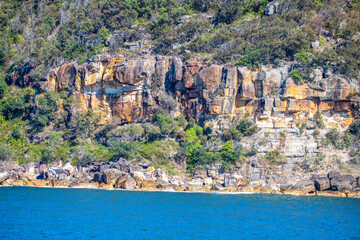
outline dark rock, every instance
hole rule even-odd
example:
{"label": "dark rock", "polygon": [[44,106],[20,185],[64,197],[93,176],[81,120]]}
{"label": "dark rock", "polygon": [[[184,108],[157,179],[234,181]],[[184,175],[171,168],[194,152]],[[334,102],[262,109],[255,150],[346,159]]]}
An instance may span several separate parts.
{"label": "dark rock", "polygon": [[106,184],[112,183],[111,182],[111,180],[109,172],[105,171],[104,172],[102,175],[102,181]]}
{"label": "dark rock", "polygon": [[102,174],[100,173],[95,173],[93,179],[94,183],[95,182],[101,183],[102,181]]}
{"label": "dark rock", "polygon": [[330,188],[330,183],[328,178],[326,177],[321,177],[317,179],[316,179],[314,183],[316,190],[321,191],[322,191],[326,190]]}
{"label": "dark rock", "polygon": [[55,170],[56,175],[65,174],[63,175],[69,176],[69,172],[64,169],[60,168],[53,168],[54,172]]}
{"label": "dark rock", "polygon": [[356,184],[356,182],[355,178],[351,175],[340,175],[333,177],[330,181],[332,191],[333,190],[341,191],[348,190],[352,190]]}

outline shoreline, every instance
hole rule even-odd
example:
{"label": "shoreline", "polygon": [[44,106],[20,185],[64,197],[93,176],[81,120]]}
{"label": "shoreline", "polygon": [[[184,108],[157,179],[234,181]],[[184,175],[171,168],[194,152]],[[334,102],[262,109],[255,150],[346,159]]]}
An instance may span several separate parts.
{"label": "shoreline", "polygon": [[241,195],[264,194],[282,195],[295,196],[313,196],[330,197],[345,198],[360,199],[360,192],[346,192],[330,191],[332,190],[326,191],[316,191],[312,193],[301,193],[298,191],[293,191],[289,190],[285,191],[275,191],[277,190],[269,191],[258,191],[248,192],[236,191],[232,191],[232,189],[227,189],[220,191],[207,190],[201,191],[191,191],[187,190],[183,191],[179,191],[172,188],[162,190],[160,189],[147,189],[143,188],[135,189],[110,188],[98,187],[72,186],[71,187],[67,186],[42,186],[22,185],[24,186],[14,185],[4,186],[0,185],[0,188],[24,187],[25,188],[38,188],[61,189],[75,189],[98,190],[113,191],[136,192],[149,192],[172,193],[185,193],[194,194],[198,193],[205,194],[231,195]]}

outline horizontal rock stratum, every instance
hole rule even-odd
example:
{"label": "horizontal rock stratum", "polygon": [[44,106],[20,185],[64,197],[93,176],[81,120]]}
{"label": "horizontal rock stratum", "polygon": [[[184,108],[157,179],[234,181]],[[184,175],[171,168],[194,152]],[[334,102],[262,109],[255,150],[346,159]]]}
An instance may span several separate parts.
{"label": "horizontal rock stratum", "polygon": [[74,62],[66,64],[54,69],[48,69],[41,78],[38,85],[42,91],[54,90],[58,91],[67,90],[72,91],[81,108],[75,111],[91,109],[101,117],[99,124],[109,123],[115,120],[125,123],[149,120],[156,107],[162,107],[166,106],[173,116],[183,114],[190,118],[203,122],[214,129],[220,129],[229,126],[231,117],[251,117],[261,128],[284,128],[295,127],[298,123],[307,122],[313,122],[315,114],[319,111],[323,114],[323,120],[326,127],[346,128],[355,120],[351,110],[360,105],[358,97],[348,97],[352,93],[358,91],[359,87],[357,81],[341,77],[319,68],[312,71],[310,83],[298,83],[288,75],[292,69],[291,65],[284,63],[277,66],[261,66],[254,70],[244,67],[238,67],[227,65],[208,65],[199,61],[193,61],[183,62],[180,58],[159,56],[130,59],[95,56],[86,63],[79,65]]}

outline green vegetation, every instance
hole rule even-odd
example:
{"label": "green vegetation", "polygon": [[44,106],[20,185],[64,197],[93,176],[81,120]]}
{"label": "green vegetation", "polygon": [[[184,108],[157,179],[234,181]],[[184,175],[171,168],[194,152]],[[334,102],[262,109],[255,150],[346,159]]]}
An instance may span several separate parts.
{"label": "green vegetation", "polygon": [[265,154],[264,159],[270,163],[271,164],[277,165],[281,165],[285,163],[286,163],[286,158],[277,150],[273,151],[270,151]]}
{"label": "green vegetation", "polygon": [[[73,0],[31,1],[3,0],[0,7],[0,160],[23,163],[31,161],[50,162],[57,159],[85,164],[96,161],[108,161],[123,158],[131,160],[149,159],[157,166],[173,171],[173,163],[187,164],[189,170],[215,162],[220,162],[225,170],[244,157],[241,147],[241,140],[258,132],[258,128],[248,117],[234,123],[227,131],[212,134],[211,129],[183,116],[173,118],[169,113],[177,106],[172,98],[159,99],[159,107],[151,122],[118,126],[114,124],[97,126],[99,118],[94,112],[71,111],[77,103],[71,93],[72,85],[59,93],[51,91],[44,93],[38,91],[35,84],[46,69],[55,67],[69,61],[81,63],[98,54],[134,56],[147,53],[178,56],[184,60],[195,58],[213,63],[224,63],[256,69],[260,64],[278,64],[282,61],[292,61],[293,69],[289,74],[297,84],[312,80],[310,76],[314,68],[321,67],[360,80],[360,71],[358,36],[360,30],[359,1],[336,0],[326,1],[297,0],[281,2],[277,14],[268,16],[263,13],[270,0],[145,0],[83,1],[75,4]],[[359,120],[357,119],[343,135],[334,129],[327,133],[325,143],[341,149],[352,148],[355,156],[360,150],[355,144],[359,138]],[[274,164],[280,164],[285,160],[279,151],[266,153],[265,159]],[[314,120],[320,129],[324,126],[321,113],[317,112]],[[313,49],[310,44],[318,40],[322,49]],[[251,156],[257,154],[256,148],[245,154]],[[286,132],[281,132],[282,141],[286,139]],[[159,88],[160,84],[154,83],[151,88]],[[300,125],[300,133],[304,131],[305,125]],[[131,50],[129,44],[139,46]],[[31,85],[35,88],[22,88]]]}
{"label": "green vegetation", "polygon": [[[0,141],[0,160],[17,162],[21,164],[32,161],[49,163],[55,160],[70,161],[74,164],[80,163],[85,165],[94,162],[101,162],[116,161],[122,158],[136,161],[149,160],[156,167],[165,169],[174,174],[176,169],[175,164],[187,165],[189,170],[213,163],[221,163],[224,169],[231,167],[244,156],[241,150],[240,140],[242,136],[249,136],[257,132],[257,127],[247,118],[241,120],[232,127],[235,131],[234,139],[222,140],[218,132],[214,137],[210,128],[196,123],[194,119],[187,121],[183,115],[174,118],[160,110],[153,117],[151,122],[135,123],[124,125],[118,125],[114,123],[102,126],[97,126],[100,117],[90,110],[86,112],[74,112],[70,106],[76,106],[74,100],[68,92],[64,91],[58,93],[51,91],[39,94],[31,89],[22,89],[17,86],[6,86],[1,102],[0,133],[2,137]],[[257,150],[252,150],[250,154],[255,155]]]}
{"label": "green vegetation", "polygon": [[302,82],[302,78],[299,70],[297,69],[295,69],[291,71],[289,75],[290,75],[290,77],[294,79],[296,83],[300,84]]}
{"label": "green vegetation", "polygon": [[[12,71],[22,74],[29,73],[30,81],[36,81],[45,69],[56,66],[66,61],[74,60],[81,63],[98,53],[120,54],[140,54],[145,50],[158,54],[170,54],[179,55],[186,59],[190,57],[197,57],[220,63],[228,62],[237,65],[255,68],[261,64],[278,64],[280,60],[296,61],[296,68],[290,75],[298,82],[308,80],[306,74],[310,68],[318,66],[325,68],[331,67],[337,73],[359,78],[359,51],[357,34],[360,28],[358,1],[339,0],[323,1],[300,0],[288,1],[280,1],[276,14],[269,16],[263,14],[269,0],[227,0],[223,1],[211,0],[153,0],[137,1],[119,0],[102,2],[91,0],[76,4],[71,0],[35,1],[24,1],[4,0],[0,6],[0,73],[5,74],[8,82]],[[311,42],[319,41],[322,49],[318,51],[311,48]],[[134,50],[128,47],[128,43],[136,43],[140,47]],[[324,38],[333,41],[337,44],[326,44]],[[0,80],[0,96],[3,87]]]}

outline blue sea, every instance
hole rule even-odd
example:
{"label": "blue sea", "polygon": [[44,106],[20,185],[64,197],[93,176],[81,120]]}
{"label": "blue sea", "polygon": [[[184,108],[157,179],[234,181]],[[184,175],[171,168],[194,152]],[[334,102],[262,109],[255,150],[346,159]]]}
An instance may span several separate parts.
{"label": "blue sea", "polygon": [[360,199],[354,199],[310,196],[294,196],[263,194],[225,194],[154,192],[144,192],[111,190],[44,188],[14,187],[1,187],[0,192],[0,239],[338,239],[360,239]]}

